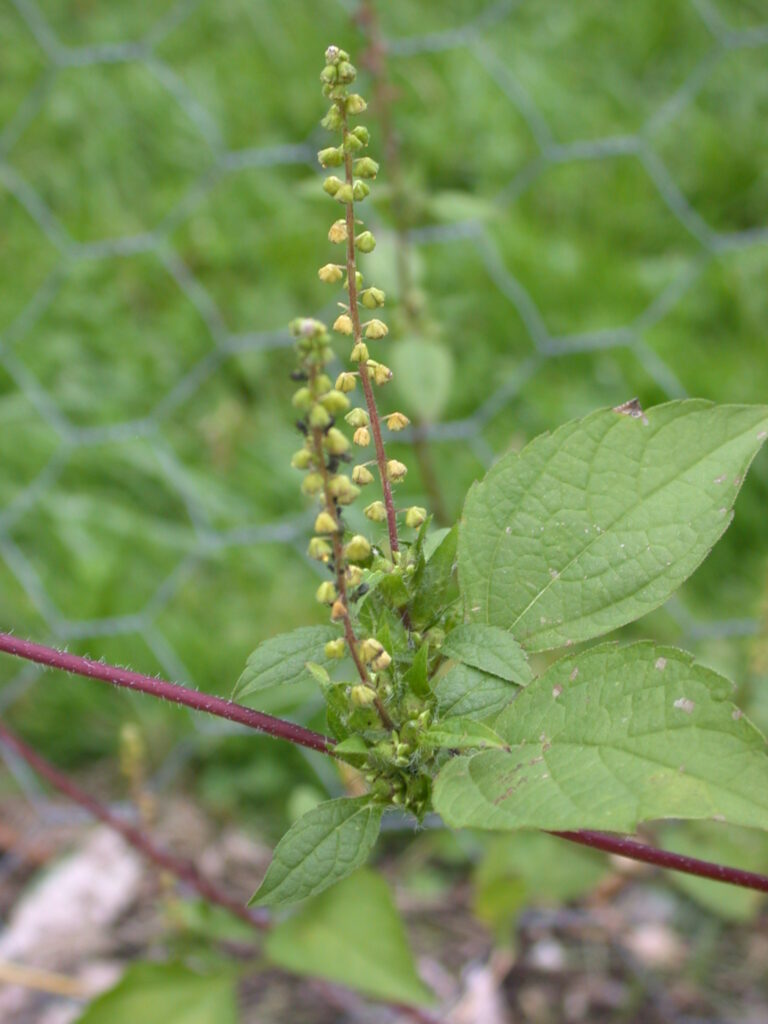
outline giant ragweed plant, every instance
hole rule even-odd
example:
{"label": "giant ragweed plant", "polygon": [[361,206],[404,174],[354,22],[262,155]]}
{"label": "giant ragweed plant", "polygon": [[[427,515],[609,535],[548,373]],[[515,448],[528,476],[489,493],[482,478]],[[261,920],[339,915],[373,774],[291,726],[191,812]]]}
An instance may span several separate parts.
{"label": "giant ragweed plant", "polygon": [[[329,571],[316,596],[329,610],[330,622],[269,640],[253,653],[236,692],[254,702],[262,689],[313,675],[325,698],[334,755],[360,771],[366,794],[322,803],[296,822],[279,844],[255,902],[277,905],[317,894],[364,863],[377,838],[381,816],[389,807],[411,812],[419,819],[433,809],[452,827],[632,830],[642,820],[666,818],[712,818],[768,829],[768,759],[764,738],[731,702],[732,684],[682,651],[648,642],[581,647],[556,660],[538,655],[590,641],[654,610],[692,573],[727,527],[747,469],[768,434],[768,409],[677,400],[644,412],[636,401],[593,413],[504,456],[468,496],[459,525],[436,531],[422,507],[398,508],[396,493],[407,467],[386,454],[385,433],[408,427],[407,416],[386,406],[391,370],[378,357],[386,345],[385,295],[357,264],[377,243],[357,213],[380,169],[368,154],[369,132],[358,120],[367,103],[352,87],[357,73],[346,52],[331,45],[320,80],[330,106],[322,123],[336,138],[317,154],[322,167],[332,169],[321,187],[344,213],[330,224],[329,242],[343,254],[320,268],[317,274],[343,297],[332,331],[313,318],[293,322],[298,362],[293,400],[303,441],[292,462],[303,474],[302,490],[319,505],[308,553]],[[381,492],[364,506],[371,533],[353,532],[345,518],[364,488]],[[332,381],[329,369],[336,358],[335,335],[345,340],[341,370]]]}

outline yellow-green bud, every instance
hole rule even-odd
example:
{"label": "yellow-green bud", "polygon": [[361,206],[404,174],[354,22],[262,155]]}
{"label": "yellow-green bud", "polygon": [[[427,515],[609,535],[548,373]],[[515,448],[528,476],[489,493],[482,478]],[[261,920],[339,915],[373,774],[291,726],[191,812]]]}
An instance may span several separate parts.
{"label": "yellow-green bud", "polygon": [[387,517],[386,508],[383,501],[375,501],[369,505],[364,509],[364,513],[367,518],[374,522],[384,522]]}
{"label": "yellow-green bud", "polygon": [[315,404],[312,408],[309,414],[308,421],[311,428],[316,429],[323,429],[331,423],[331,416],[324,406],[320,404]]}
{"label": "yellow-green bud", "polygon": [[346,545],[344,551],[347,558],[353,562],[365,562],[370,558],[372,550],[369,542],[363,535],[357,534],[352,537]]}
{"label": "yellow-green bud", "polygon": [[318,277],[323,282],[333,284],[341,280],[343,273],[342,268],[335,264],[329,263],[318,269]]}
{"label": "yellow-green bud", "polygon": [[314,525],[314,532],[320,534],[331,534],[336,533],[338,529],[338,525],[334,517],[327,511],[322,511],[317,515]]}
{"label": "yellow-green bud", "polygon": [[382,650],[379,654],[372,659],[370,663],[371,667],[375,671],[382,671],[389,667],[392,661],[392,659],[388,652]]}
{"label": "yellow-green bud", "polygon": [[328,195],[333,196],[336,194],[339,189],[344,183],[341,179],[334,175],[332,175],[325,178],[323,182],[323,189]]}
{"label": "yellow-green bud", "polygon": [[351,688],[350,693],[350,700],[354,706],[363,708],[370,707],[375,703],[376,697],[376,691],[364,684],[359,684]]}
{"label": "yellow-green bud", "polygon": [[354,174],[360,178],[375,179],[379,170],[379,164],[374,160],[369,157],[363,157],[355,160],[353,167]]}
{"label": "yellow-green bud", "polygon": [[339,659],[344,657],[346,652],[346,644],[344,638],[340,637],[339,638],[326,642],[324,649],[325,656],[330,659]]}
{"label": "yellow-green bud", "polygon": [[368,349],[364,342],[360,341],[354,345],[350,355],[351,360],[355,362],[363,362],[369,359]]}
{"label": "yellow-green bud", "polygon": [[356,247],[363,253],[370,253],[376,248],[376,241],[374,235],[369,231],[364,231],[356,236],[355,243]]}
{"label": "yellow-green bud", "polygon": [[407,471],[407,467],[402,463],[394,459],[392,459],[387,462],[387,477],[392,482],[398,482],[405,478]]}
{"label": "yellow-green bud", "polygon": [[353,503],[360,494],[359,489],[345,476],[341,474],[334,477],[329,485],[329,491],[334,498],[342,505],[348,505]]}
{"label": "yellow-green bud", "polygon": [[369,445],[371,440],[370,433],[367,427],[360,427],[354,431],[353,438],[353,442],[357,445],[363,447]]}
{"label": "yellow-green bud", "polygon": [[422,507],[414,506],[407,509],[405,516],[405,522],[407,527],[412,528],[418,528],[424,523],[427,518],[427,510]]}
{"label": "yellow-green bud", "polygon": [[347,230],[345,220],[339,219],[332,224],[328,234],[329,241],[337,244],[345,242],[347,239]]}
{"label": "yellow-green bud", "polygon": [[357,115],[363,112],[367,109],[367,104],[363,97],[358,94],[350,94],[347,100],[346,108],[348,113],[351,115]]}
{"label": "yellow-green bud", "polygon": [[373,380],[377,385],[381,386],[391,381],[393,375],[391,369],[385,365],[378,362],[374,368]]}
{"label": "yellow-green bud", "polygon": [[346,575],[348,583],[352,587],[356,587],[362,582],[363,576],[363,571],[357,566],[348,566]]}
{"label": "yellow-green bud", "polygon": [[343,125],[343,118],[335,103],[328,109],[325,116],[321,121],[322,126],[331,131],[337,131],[341,129]]}
{"label": "yellow-green bud", "polygon": [[321,395],[330,390],[331,388],[331,379],[325,374],[319,374],[315,379],[315,394]]}
{"label": "yellow-green bud", "polygon": [[313,496],[320,493],[323,488],[323,476],[318,472],[312,472],[307,474],[302,482],[301,489],[304,494],[309,496]]}
{"label": "yellow-green bud", "polygon": [[293,407],[300,411],[307,411],[311,406],[313,402],[313,398],[310,389],[306,387],[302,387],[293,394],[291,401]]}
{"label": "yellow-green bud", "polygon": [[330,558],[332,554],[332,547],[324,538],[318,537],[314,537],[309,541],[308,554],[312,559],[323,562],[327,562]]}
{"label": "yellow-green bud", "polygon": [[378,319],[372,319],[367,323],[365,333],[366,338],[373,340],[377,340],[383,338],[389,333],[387,325],[382,321]]}
{"label": "yellow-green bud", "polygon": [[325,581],[318,586],[316,593],[316,599],[319,603],[332,605],[336,599],[337,594],[335,585],[330,581]]}
{"label": "yellow-green bud", "polygon": [[356,388],[356,374],[349,372],[343,372],[338,375],[335,384],[336,389],[345,393],[350,393]]}
{"label": "yellow-green bud", "polygon": [[385,292],[379,288],[373,287],[369,287],[361,292],[360,297],[361,302],[366,308],[371,309],[377,308],[383,306],[385,301]]}
{"label": "yellow-green bud", "polygon": [[370,188],[363,180],[357,180],[353,183],[352,190],[352,195],[354,200],[359,202],[365,199],[370,193]]}
{"label": "yellow-green bud", "polygon": [[355,197],[354,196],[353,186],[349,184],[342,184],[333,196],[338,202],[346,204],[352,203]]}
{"label": "yellow-green bud", "polygon": [[351,83],[356,78],[356,68],[348,61],[340,61],[336,69],[337,70],[338,80],[343,83]]}
{"label": "yellow-green bud", "polygon": [[370,421],[368,413],[363,409],[358,407],[351,410],[345,415],[345,421],[353,428],[366,427],[369,425]]}
{"label": "yellow-green bud", "polygon": [[363,148],[363,143],[355,136],[351,133],[349,133],[344,140],[343,145],[344,152],[353,153]]}
{"label": "yellow-green bud", "polygon": [[313,455],[308,449],[304,448],[295,452],[291,459],[291,467],[296,469],[303,470],[307,469],[311,464],[313,460]]}
{"label": "yellow-green bud", "polygon": [[352,129],[352,134],[364,145],[368,144],[370,135],[367,127],[361,125]]}
{"label": "yellow-green bud", "polygon": [[337,317],[333,325],[333,329],[338,332],[345,335],[352,335],[354,327],[351,317],[348,314],[344,313]]}
{"label": "yellow-green bud", "polygon": [[318,160],[322,167],[335,166],[339,166],[343,163],[344,157],[342,149],[335,147],[328,147],[319,151],[317,155]]}
{"label": "yellow-green bud", "polygon": [[[360,271],[356,271],[355,276],[355,286],[358,291],[359,292],[362,287],[363,283],[363,276]],[[345,281],[344,286],[345,290],[349,291],[349,281],[348,276]]]}
{"label": "yellow-green bud", "polygon": [[358,465],[353,468],[352,473],[352,479],[355,484],[363,486],[370,484],[374,479],[373,475],[365,465]]}
{"label": "yellow-green bud", "polygon": [[337,78],[337,68],[332,64],[328,64],[324,68],[320,76],[321,81],[325,84],[334,84]]}
{"label": "yellow-green bud", "polygon": [[349,447],[349,442],[347,438],[341,431],[336,428],[331,428],[326,434],[324,440],[325,447],[329,453],[336,455],[340,455],[347,451]]}
{"label": "yellow-green bud", "polygon": [[375,637],[369,637],[361,642],[359,646],[359,655],[364,664],[368,664],[372,659],[380,654],[385,650],[383,646]]}
{"label": "yellow-green bud", "polygon": [[384,417],[388,427],[392,432],[397,432],[402,430],[410,424],[410,420],[403,414],[399,412],[395,412]]}
{"label": "yellow-green bud", "polygon": [[349,399],[341,391],[333,389],[327,392],[321,399],[322,405],[334,416],[339,415],[347,410],[350,404]]}

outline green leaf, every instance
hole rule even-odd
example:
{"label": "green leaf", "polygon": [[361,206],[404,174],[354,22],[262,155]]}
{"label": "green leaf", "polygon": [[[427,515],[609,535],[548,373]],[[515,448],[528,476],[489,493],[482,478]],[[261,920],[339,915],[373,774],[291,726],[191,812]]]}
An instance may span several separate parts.
{"label": "green leaf", "polygon": [[718,406],[699,400],[669,402],[637,417],[605,409],[535,439],[520,454],[508,453],[467,496],[459,542],[459,577],[466,608],[473,619],[510,630],[527,650],[540,651],[597,636],[638,618],[661,604],[695,570],[730,523],[734,502],[749,465],[768,434],[767,406]]}
{"label": "green leaf", "polygon": [[441,541],[427,561],[419,567],[413,578],[414,595],[411,602],[411,617],[415,625],[430,624],[437,619],[448,606],[458,599],[459,594],[456,573],[456,560],[458,537],[458,529],[455,525]]}
{"label": "green leaf", "polygon": [[338,630],[330,626],[310,626],[297,629],[266,640],[257,647],[248,658],[246,666],[235,687],[234,699],[241,699],[248,694],[281,684],[294,684],[311,677],[306,667],[307,662],[325,662],[324,645],[339,635]]}
{"label": "green leaf", "polygon": [[424,640],[413,658],[411,666],[404,674],[403,678],[410,691],[420,697],[428,696],[431,692],[428,679],[429,657],[429,643]]}
{"label": "green leaf", "polygon": [[691,655],[675,649],[640,643],[624,647],[608,644],[562,659],[520,693],[516,700],[494,720],[494,728],[511,749],[454,758],[437,776],[434,797],[435,809],[453,827],[570,829],[585,828],[631,831],[641,821],[663,818],[718,818],[746,826],[768,828],[768,749],[764,738],[730,701],[732,685],[718,674],[695,663]]}
{"label": "green leaf", "polygon": [[500,678],[459,663],[437,679],[434,692],[437,699],[441,720],[460,716],[475,719],[483,719],[496,714],[504,709],[519,691],[514,685],[508,683]]}
{"label": "green leaf", "polygon": [[334,755],[343,759],[354,765],[359,766],[364,765],[370,753],[370,750],[364,739],[358,735],[351,735],[336,744],[334,748]]}
{"label": "green leaf", "polygon": [[378,837],[383,807],[371,805],[369,796],[354,798],[342,798],[321,803],[298,820],[283,837],[278,844],[263,882],[251,901],[251,905],[280,905],[298,901],[321,892],[364,864]]}
{"label": "green leaf", "polygon": [[430,727],[424,734],[424,741],[435,747],[460,750],[478,748],[503,748],[507,745],[496,732],[488,726],[471,718],[449,718]]}
{"label": "green leaf", "polygon": [[400,340],[392,350],[391,363],[394,373],[395,385],[403,401],[406,411],[418,422],[434,423],[439,419],[450,396],[453,374],[453,358],[449,348],[436,342],[414,338]]}
{"label": "green leaf", "polygon": [[116,986],[93,1001],[78,1020],[77,1024],[153,1024],[237,1024],[239,1017],[237,1009],[235,980],[232,974],[198,974],[180,964],[136,963],[129,967]]}
{"label": "green leaf", "polygon": [[385,882],[372,871],[363,870],[308,903],[293,916],[275,927],[266,940],[266,952],[270,960],[278,966],[294,972],[323,978],[352,988],[374,998],[408,1004],[423,1005],[434,1001],[434,997],[418,976],[403,925]]}
{"label": "green leaf", "polygon": [[458,660],[465,664],[508,681],[524,685],[528,683],[533,677],[525,652],[509,633],[499,627],[486,625],[481,623],[468,623],[456,627],[446,638],[442,647],[441,653],[448,657]]}

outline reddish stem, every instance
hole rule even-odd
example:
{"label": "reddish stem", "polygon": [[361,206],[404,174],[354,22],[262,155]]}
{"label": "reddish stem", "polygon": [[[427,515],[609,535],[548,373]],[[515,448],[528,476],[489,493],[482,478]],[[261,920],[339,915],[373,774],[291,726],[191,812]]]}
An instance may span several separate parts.
{"label": "reddish stem", "polygon": [[140,829],[130,824],[116,815],[107,807],[84,791],[80,787],[12,733],[0,721],[0,742],[22,759],[52,786],[119,834],[133,847],[154,863],[191,887],[208,902],[221,906],[248,923],[260,929],[269,928],[269,915],[263,910],[248,908],[226,894],[215,884],[203,876],[192,862],[173,854],[158,844]]}
{"label": "reddish stem", "polygon": [[5,633],[0,633],[0,651],[54,668],[141,692],[232,721],[253,729],[326,754],[332,754],[333,741],[327,737],[296,724],[254,710],[225,699],[196,691],[178,684],[172,683],[30,642]]}

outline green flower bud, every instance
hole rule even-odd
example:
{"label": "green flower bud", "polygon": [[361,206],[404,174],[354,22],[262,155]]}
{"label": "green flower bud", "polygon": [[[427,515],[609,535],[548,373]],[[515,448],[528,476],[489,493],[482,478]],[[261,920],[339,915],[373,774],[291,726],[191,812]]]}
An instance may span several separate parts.
{"label": "green flower bud", "polygon": [[379,170],[379,164],[374,160],[369,157],[363,157],[356,160],[353,165],[353,173],[361,178],[371,179],[375,179]]}
{"label": "green flower bud", "polygon": [[342,184],[333,197],[341,203],[347,204],[352,203],[355,197],[354,194],[353,186],[349,184]]}
{"label": "green flower bud", "polygon": [[370,193],[370,188],[364,181],[358,180],[353,183],[352,190],[353,199],[359,202],[365,199]]}
{"label": "green flower bud", "polygon": [[353,468],[352,473],[352,479],[355,484],[363,486],[370,484],[374,479],[373,475],[365,465],[358,465]]}
{"label": "green flower bud", "polygon": [[370,136],[369,130],[365,126],[361,125],[352,129],[352,134],[364,145],[368,144]]}
{"label": "green flower bud", "polygon": [[376,638],[371,637],[364,640],[359,646],[359,655],[361,660],[364,664],[368,664],[376,657],[385,652],[383,646]]}
{"label": "green flower bud", "polygon": [[331,379],[325,374],[319,374],[315,380],[315,394],[323,394],[331,389]]}
{"label": "green flower bud", "polygon": [[368,413],[363,408],[355,408],[346,414],[345,421],[353,428],[366,427],[369,425],[370,421]]}
{"label": "green flower bud", "polygon": [[361,427],[354,431],[353,442],[357,445],[363,447],[369,445],[371,440],[370,433],[367,427]]}
{"label": "green flower bud", "polygon": [[329,391],[322,397],[321,402],[328,412],[335,416],[342,414],[349,408],[350,403],[348,398],[340,391],[334,389]]}
{"label": "green flower bud", "polygon": [[353,503],[360,494],[359,489],[345,476],[341,474],[334,477],[329,486],[329,491],[339,504],[344,505],[349,505]]}
{"label": "green flower bud", "polygon": [[392,482],[398,482],[404,479],[407,473],[407,467],[402,463],[394,459],[392,459],[387,462],[387,477]]}
{"label": "green flower bud", "polygon": [[324,445],[329,454],[340,455],[347,451],[349,447],[349,442],[347,438],[341,431],[336,428],[331,428],[326,434],[324,440]]}
{"label": "green flower bud", "polygon": [[360,341],[354,345],[350,355],[351,360],[354,362],[363,362],[369,359],[368,349],[364,342]]}
{"label": "green flower bud", "polygon": [[294,453],[291,459],[291,467],[296,469],[303,470],[307,469],[311,464],[313,460],[313,455],[308,449],[304,448]]}
{"label": "green flower bud", "polygon": [[369,541],[363,535],[357,534],[352,537],[346,545],[344,549],[344,553],[349,560],[353,562],[365,562],[370,558],[372,550]]}
{"label": "green flower bud", "polygon": [[395,412],[384,417],[385,420],[389,429],[394,432],[398,432],[404,429],[410,424],[410,420],[403,414],[399,412]]}
{"label": "green flower bud", "polygon": [[330,581],[325,581],[318,586],[316,593],[316,599],[319,603],[332,605],[336,599],[336,586]]}
{"label": "green flower bud", "polygon": [[330,659],[339,659],[344,657],[346,652],[346,644],[344,638],[340,637],[339,638],[326,642],[324,649],[325,656]]}
{"label": "green flower bud", "polygon": [[333,84],[336,82],[338,75],[336,66],[332,64],[328,64],[323,70],[320,75],[320,80],[325,84]]}
{"label": "green flower bud", "polygon": [[357,151],[363,148],[363,144],[356,136],[349,132],[344,139],[343,145],[343,149],[345,152],[352,153]]}
{"label": "green flower bud", "polygon": [[302,317],[292,320],[289,326],[292,333],[295,337],[302,338],[320,338],[325,334],[326,330],[325,326],[321,321],[311,318]]}
{"label": "green flower bud", "polygon": [[319,151],[317,155],[318,160],[322,167],[339,166],[343,163],[344,155],[342,148],[332,147],[328,147]]}
{"label": "green flower bud", "polygon": [[343,117],[335,103],[329,109],[321,122],[322,126],[331,131],[339,131],[343,126]]}
{"label": "green flower bud", "polygon": [[331,534],[336,533],[338,529],[338,525],[334,517],[327,511],[321,511],[316,518],[314,526],[314,532],[320,534]]}
{"label": "green flower bud", "polygon": [[339,244],[347,241],[347,230],[345,220],[339,219],[332,224],[328,234],[329,242]]}
{"label": "green flower bud", "polygon": [[309,541],[308,554],[312,559],[327,563],[333,553],[331,545],[324,539],[320,537],[314,537]]}
{"label": "green flower bud", "polygon": [[414,506],[407,509],[405,516],[405,522],[407,527],[412,528],[418,528],[424,523],[427,518],[427,511],[424,507]]}
{"label": "green flower bud", "polygon": [[367,104],[363,97],[358,94],[350,94],[347,100],[346,106],[348,114],[355,116],[363,112],[367,109]]}
{"label": "green flower bud", "polygon": [[325,55],[326,64],[336,64],[340,59],[341,50],[337,45],[331,44],[326,48]]}
{"label": "green flower bud", "polygon": [[[360,271],[356,271],[355,278],[356,285],[355,283],[356,288],[359,292],[362,287],[363,283],[363,276]],[[345,290],[349,291],[349,281],[348,277],[345,281],[344,286]]]}
{"label": "green flower bud", "polygon": [[336,379],[335,388],[345,393],[350,393],[356,388],[356,374],[349,372],[341,372]]}
{"label": "green flower bud", "polygon": [[292,406],[298,410],[304,412],[310,408],[313,402],[313,397],[308,387],[302,387],[296,391],[292,397],[291,402]]}
{"label": "green flower bud", "polygon": [[387,517],[386,508],[383,501],[375,501],[369,505],[364,509],[364,513],[367,518],[374,522],[384,522]]}
{"label": "green flower bud", "polygon": [[356,236],[355,243],[356,247],[363,253],[370,253],[375,249],[376,245],[375,237],[373,235],[370,231],[364,231]]}
{"label": "green flower bud", "polygon": [[391,381],[393,375],[391,369],[385,365],[378,362],[374,368],[373,378],[375,383],[379,386],[381,386]]}
{"label": "green flower bud", "polygon": [[369,287],[361,292],[360,297],[361,302],[366,308],[371,309],[377,308],[383,306],[385,302],[385,292],[379,288],[373,287]]}
{"label": "green flower bud", "polygon": [[354,328],[352,318],[347,314],[341,314],[335,321],[332,328],[339,333],[346,335],[352,335]]}
{"label": "green flower bud", "polygon": [[376,697],[376,691],[364,684],[360,684],[350,688],[350,700],[354,706],[364,708],[371,707],[375,703]]}
{"label": "green flower bud", "polygon": [[343,271],[341,267],[335,264],[329,263],[318,269],[318,277],[323,282],[333,284],[341,280],[343,276]]}
{"label": "green flower bud", "polygon": [[351,83],[356,77],[356,69],[349,61],[340,61],[336,68],[338,75],[338,81],[345,83]]}
{"label": "green flower bud", "polygon": [[343,184],[342,180],[337,177],[332,175],[324,179],[323,184],[323,188],[326,193],[332,196],[334,196]]}
{"label": "green flower bud", "polygon": [[351,565],[353,566],[348,566],[346,574],[348,584],[352,587],[356,587],[362,582],[363,576],[363,571],[357,566]]}
{"label": "green flower bud", "polygon": [[383,671],[391,665],[392,659],[388,652],[382,650],[379,654],[372,659],[370,663],[371,667],[374,671]]}
{"label": "green flower bud", "polygon": [[323,429],[331,423],[331,416],[324,406],[320,404],[314,404],[309,414],[308,421],[311,428],[316,429]]}
{"label": "green flower bud", "polygon": [[373,340],[378,340],[386,336],[389,332],[387,325],[382,321],[378,319],[372,319],[366,324],[365,334],[366,338]]}
{"label": "green flower bud", "polygon": [[323,476],[318,472],[312,472],[307,474],[302,482],[301,489],[304,494],[308,496],[313,496],[319,494],[323,488]]}

